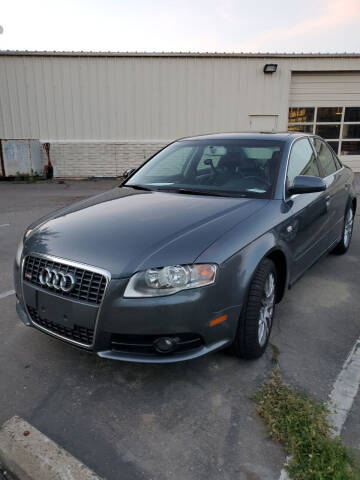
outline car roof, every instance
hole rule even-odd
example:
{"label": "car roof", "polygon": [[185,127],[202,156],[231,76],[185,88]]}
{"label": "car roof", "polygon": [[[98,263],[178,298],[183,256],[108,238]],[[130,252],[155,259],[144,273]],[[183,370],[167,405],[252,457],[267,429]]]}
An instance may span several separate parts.
{"label": "car roof", "polygon": [[198,135],[199,136],[185,137],[178,140],[179,141],[191,141],[214,140],[242,140],[246,139],[253,140],[257,139],[260,140],[270,140],[289,141],[300,136],[308,136],[308,134],[292,132],[278,132],[274,133],[268,132],[240,132],[238,133],[218,133]]}

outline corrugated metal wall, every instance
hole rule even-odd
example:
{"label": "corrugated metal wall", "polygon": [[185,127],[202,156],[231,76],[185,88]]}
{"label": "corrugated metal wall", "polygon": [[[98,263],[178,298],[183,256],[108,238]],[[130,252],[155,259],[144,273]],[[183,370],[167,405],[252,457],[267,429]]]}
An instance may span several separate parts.
{"label": "corrugated metal wall", "polygon": [[278,113],[279,107],[287,96],[287,91],[278,87],[287,82],[280,71],[276,79],[262,73],[264,61],[228,59],[164,58],[8,57],[1,57],[0,62],[0,83],[1,99],[0,138],[15,138],[120,140],[165,140],[185,135],[222,130],[249,129],[248,113]]}
{"label": "corrugated metal wall", "polygon": [[264,75],[263,66],[270,59],[230,58],[94,57],[62,57],[0,56],[0,138],[37,138],[48,140],[167,140],[181,136],[207,132],[249,129],[249,114],[276,114],[282,116],[278,128],[286,129],[289,83],[289,68],[280,68],[275,75]]}
{"label": "corrugated metal wall", "polygon": [[[27,138],[40,139],[44,141],[65,140],[134,141],[165,141],[182,136],[215,131],[237,131],[250,129],[250,117],[256,115],[276,115],[277,119],[275,123],[278,130],[286,130],[290,88],[292,71],[360,71],[360,58],[346,57],[321,58],[221,57],[174,57],[58,56],[4,55],[0,54],[0,138],[6,139]],[[291,91],[293,105],[302,98],[301,76],[296,76]],[[311,96],[316,103],[321,102],[324,94],[322,80],[326,75],[313,76],[312,89],[316,86],[319,100]],[[348,77],[339,75],[347,101],[352,102],[352,84]],[[278,71],[274,74],[264,75],[263,68],[265,63],[279,63]],[[353,100],[359,102],[359,94],[357,89]],[[329,90],[334,85],[329,81]]]}

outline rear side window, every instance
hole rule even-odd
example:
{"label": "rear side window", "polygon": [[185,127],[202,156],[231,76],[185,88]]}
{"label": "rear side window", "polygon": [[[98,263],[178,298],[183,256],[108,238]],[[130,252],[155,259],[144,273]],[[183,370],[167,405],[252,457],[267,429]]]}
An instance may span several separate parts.
{"label": "rear side window", "polygon": [[324,172],[324,177],[328,176],[334,173],[338,168],[335,161],[333,154],[326,144],[321,140],[317,138],[314,138],[314,146],[318,156],[318,159]]}
{"label": "rear side window", "polygon": [[320,176],[319,170],[313,150],[307,138],[297,140],[294,144],[291,151],[288,165],[287,178],[287,186],[290,187],[293,185],[294,178],[299,175],[314,176]]}

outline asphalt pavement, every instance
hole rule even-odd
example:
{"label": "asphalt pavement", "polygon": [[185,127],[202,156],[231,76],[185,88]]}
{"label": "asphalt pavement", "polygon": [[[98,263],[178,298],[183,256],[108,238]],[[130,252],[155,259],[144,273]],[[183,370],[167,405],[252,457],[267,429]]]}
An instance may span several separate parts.
{"label": "asphalt pavement", "polygon": [[[281,446],[270,439],[263,424],[256,413],[252,397],[262,383],[267,380],[273,367],[271,347],[260,360],[248,362],[237,359],[226,352],[220,352],[189,362],[171,365],[143,365],[108,361],[79,350],[21,324],[16,315],[14,294],[0,299],[0,424],[16,414],[23,417],[107,480],[220,480],[277,480],[286,456]],[[271,341],[280,349],[279,364],[286,382],[325,403],[348,353],[360,335],[360,297],[359,292],[360,270],[360,226],[357,215],[352,245],[345,256],[326,255],[293,286],[277,309]],[[0,183],[0,294],[12,289],[12,265],[18,242],[26,226],[49,211],[110,188],[119,182],[113,180],[68,182],[64,183],[22,184]],[[359,393],[343,430],[343,440],[359,454],[360,450]]]}

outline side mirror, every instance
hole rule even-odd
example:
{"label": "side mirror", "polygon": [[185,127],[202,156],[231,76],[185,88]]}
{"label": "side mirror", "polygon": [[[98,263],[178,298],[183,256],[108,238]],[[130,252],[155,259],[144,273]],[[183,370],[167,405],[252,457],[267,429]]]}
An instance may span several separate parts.
{"label": "side mirror", "polygon": [[125,179],[129,177],[136,169],[135,168],[132,168],[125,170],[123,174],[123,176]]}
{"label": "side mirror", "polygon": [[326,190],[326,185],[322,178],[315,176],[311,176],[299,175],[294,178],[293,184],[288,190],[289,195],[299,194],[303,194],[308,193],[321,192]]}

